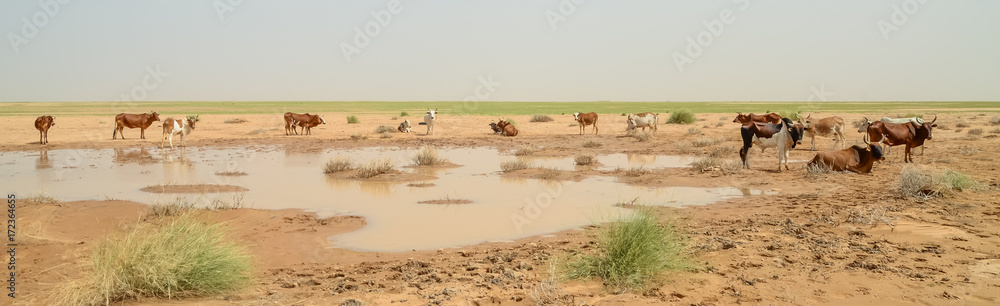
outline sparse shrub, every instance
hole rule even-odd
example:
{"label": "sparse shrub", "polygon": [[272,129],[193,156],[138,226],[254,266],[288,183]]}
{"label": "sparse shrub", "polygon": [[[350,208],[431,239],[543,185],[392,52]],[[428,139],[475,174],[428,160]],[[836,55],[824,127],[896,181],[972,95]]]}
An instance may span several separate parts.
{"label": "sparse shrub", "polygon": [[691,124],[696,123],[697,119],[692,111],[688,110],[680,110],[671,113],[670,117],[666,121],[667,124]]}
{"label": "sparse shrub", "polygon": [[47,304],[83,305],[94,305],[147,297],[172,298],[209,295],[236,290],[251,283],[252,267],[250,253],[244,248],[226,240],[224,230],[217,224],[211,225],[200,222],[186,214],[167,224],[139,223],[136,228],[124,234],[113,235],[97,243],[91,256],[91,265],[81,278],[60,287]]}
{"label": "sparse shrub", "polygon": [[250,132],[251,135],[256,135],[269,132],[275,132],[281,130],[278,128],[260,128]]}
{"label": "sparse shrub", "polygon": [[919,167],[907,165],[903,167],[897,187],[897,193],[902,196],[907,197],[929,198],[938,194],[939,193],[934,186],[934,181],[932,176],[925,173]]}
{"label": "sparse shrub", "polygon": [[834,172],[830,166],[820,163],[815,164],[808,164],[806,167],[807,172],[806,173],[806,178],[812,178],[826,175]]}
{"label": "sparse shrub", "polygon": [[590,140],[581,145],[585,148],[597,148],[602,146],[602,144],[601,143],[594,140]]}
{"label": "sparse shrub", "polygon": [[716,171],[720,171],[724,174],[732,174],[740,172],[741,167],[740,163],[733,160],[710,157],[704,157],[696,160],[691,164],[692,170],[701,172]]}
{"label": "sparse shrub", "polygon": [[560,171],[555,169],[547,168],[542,168],[540,178],[546,180],[550,180],[558,178],[560,175]]}
{"label": "sparse shrub", "polygon": [[721,127],[725,125],[725,122],[717,122],[715,126],[717,127]]}
{"label": "sparse shrub", "polygon": [[895,226],[896,217],[890,217],[886,215],[888,208],[880,205],[876,206],[870,205],[869,206],[859,207],[855,207],[850,210],[846,221],[849,223],[858,224],[869,225],[873,227],[877,226],[880,223],[884,223],[891,227]]}
{"label": "sparse shrub", "polygon": [[215,175],[224,176],[242,176],[249,175],[245,172],[241,171],[230,170],[232,171],[219,171],[215,173]]}
{"label": "sparse shrub", "polygon": [[46,204],[55,204],[59,202],[58,200],[54,198],[44,194],[35,194],[24,198],[16,199],[16,204],[23,206],[31,205]]}
{"label": "sparse shrub", "polygon": [[507,161],[501,162],[500,167],[503,172],[510,172],[530,168],[531,165],[527,162],[519,159],[517,160]]}
{"label": "sparse shrub", "polygon": [[630,216],[621,218],[617,221],[603,225],[597,238],[598,255],[586,255],[568,264],[568,278],[583,279],[595,277],[602,279],[606,285],[617,291],[627,288],[645,288],[650,280],[662,271],[682,268],[688,265],[682,254],[685,243],[681,235],[675,232],[673,224],[659,225],[657,215],[648,210],[640,209]]}
{"label": "sparse shrub", "polygon": [[587,154],[583,154],[585,155],[578,155],[574,157],[574,161],[576,165],[591,165],[595,163],[597,158],[593,155]]}
{"label": "sparse shrub", "polygon": [[350,136],[352,140],[363,140],[368,139],[368,136],[364,134],[360,133],[356,133],[358,134],[353,134]]}
{"label": "sparse shrub", "polygon": [[946,169],[941,172],[938,179],[942,185],[943,188],[947,190],[957,190],[961,191],[968,190],[980,190],[985,189],[985,185],[969,176],[963,173],[947,169]]}
{"label": "sparse shrub", "polygon": [[195,203],[186,201],[183,197],[174,198],[174,201],[165,203],[159,202],[149,206],[146,215],[148,217],[168,217],[181,215],[191,210],[195,209]]}
{"label": "sparse shrub", "polygon": [[688,135],[700,135],[702,130],[696,127],[692,127],[688,129]]}
{"label": "sparse shrub", "polygon": [[405,111],[402,111],[399,116],[400,117],[404,117],[409,116],[409,113]]}
{"label": "sparse shrub", "polygon": [[440,157],[439,156],[436,148],[427,146],[425,146],[411,159],[415,165],[422,166],[431,166],[443,164],[448,162],[448,160]]}
{"label": "sparse shrub", "polygon": [[384,159],[380,159],[369,161],[369,162],[358,167],[353,177],[358,178],[369,178],[373,177],[393,171],[395,168],[390,158],[386,158]]}
{"label": "sparse shrub", "polygon": [[387,139],[392,138],[392,134],[388,132],[383,132],[380,134],[380,138],[383,139]]}
{"label": "sparse shrub", "polygon": [[352,116],[347,116],[347,123],[350,124],[355,124],[360,123],[360,120],[354,115],[350,115]]}
{"label": "sparse shrub", "polygon": [[729,156],[736,156],[739,150],[731,146],[718,146],[720,147],[715,147],[708,151],[708,157],[719,158]]}
{"label": "sparse shrub", "polygon": [[385,125],[381,125],[376,128],[375,133],[391,133],[399,131],[395,128],[388,126]]}
{"label": "sparse shrub", "polygon": [[632,137],[639,141],[640,142],[646,142],[652,139],[652,135],[650,133],[642,131],[638,131],[638,132],[633,133]]}
{"label": "sparse shrub", "polygon": [[1000,134],[1000,128],[997,128],[993,130],[992,129],[991,133],[998,134]]}
{"label": "sparse shrub", "polygon": [[637,177],[645,175],[651,172],[647,169],[641,166],[637,166],[639,167],[630,167],[629,169],[625,170],[625,175],[628,177]]}
{"label": "sparse shrub", "polygon": [[549,122],[554,121],[554,119],[547,115],[533,115],[530,120],[529,122]]}
{"label": "sparse shrub", "polygon": [[567,126],[572,127],[577,127],[578,125],[578,123],[571,123]]}
{"label": "sparse shrub", "polygon": [[244,199],[245,197],[245,192],[233,194],[228,201],[223,200],[217,198],[212,200],[212,201],[208,208],[214,210],[227,210],[240,209],[245,207]]}
{"label": "sparse shrub", "polygon": [[224,121],[224,123],[229,124],[236,124],[243,123],[247,122],[247,120],[240,118],[232,118],[234,119],[229,119]]}
{"label": "sparse shrub", "polygon": [[971,126],[968,123],[964,122],[960,122],[955,124],[955,126],[959,128],[966,128]]}
{"label": "sparse shrub", "polygon": [[515,150],[514,153],[515,156],[527,156],[532,154],[536,151],[533,147],[525,145],[522,145],[522,146]]}
{"label": "sparse shrub", "polygon": [[990,119],[989,124],[993,126],[1000,125],[1000,116],[995,116]]}
{"label": "sparse shrub", "polygon": [[691,142],[691,145],[695,147],[703,147],[715,145],[721,143],[725,141],[723,138],[715,138],[699,137]]}
{"label": "sparse shrub", "polygon": [[967,131],[968,135],[980,135],[983,133],[983,129],[979,128],[974,128],[976,129],[971,129]]}
{"label": "sparse shrub", "polygon": [[948,126],[943,124],[938,124],[938,126],[934,129],[945,130],[950,130],[952,129]]}
{"label": "sparse shrub", "polygon": [[350,170],[354,168],[354,164],[349,158],[341,156],[331,159],[324,165],[323,172],[326,173],[335,173]]}

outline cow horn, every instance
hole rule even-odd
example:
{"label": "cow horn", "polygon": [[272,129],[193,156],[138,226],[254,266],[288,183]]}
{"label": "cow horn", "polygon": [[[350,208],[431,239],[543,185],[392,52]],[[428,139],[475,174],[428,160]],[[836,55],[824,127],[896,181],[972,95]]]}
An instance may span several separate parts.
{"label": "cow horn", "polygon": [[933,122],[934,124],[937,118],[936,114],[935,117],[932,121],[931,123],[933,124]]}

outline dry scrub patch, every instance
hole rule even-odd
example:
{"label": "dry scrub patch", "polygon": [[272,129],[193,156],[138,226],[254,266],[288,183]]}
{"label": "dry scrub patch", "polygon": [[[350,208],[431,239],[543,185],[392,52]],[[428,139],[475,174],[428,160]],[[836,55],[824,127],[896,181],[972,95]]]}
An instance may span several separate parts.
{"label": "dry scrub patch", "polygon": [[183,185],[169,184],[164,185],[155,185],[142,188],[141,191],[153,193],[194,193],[198,194],[205,193],[218,193],[241,192],[249,191],[249,189],[240,186],[228,185],[202,184]]}

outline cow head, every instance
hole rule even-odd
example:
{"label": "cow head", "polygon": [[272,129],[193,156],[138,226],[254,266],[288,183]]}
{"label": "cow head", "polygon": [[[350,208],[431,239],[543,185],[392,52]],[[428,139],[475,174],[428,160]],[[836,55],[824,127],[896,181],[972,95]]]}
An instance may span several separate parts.
{"label": "cow head", "polygon": [[863,122],[859,128],[858,131],[858,133],[863,133],[867,131],[869,127],[872,123],[869,119],[865,117],[862,121],[864,121]]}
{"label": "cow head", "polygon": [[930,122],[925,122],[919,126],[918,127],[918,135],[924,133],[926,133],[926,139],[931,141],[932,137],[932,129],[937,126],[935,123],[937,118],[936,117]]}
{"label": "cow head", "polygon": [[160,121],[160,119],[157,112],[151,112],[151,115],[152,121]]}
{"label": "cow head", "polygon": [[187,116],[187,123],[193,130],[195,127],[195,123],[199,121],[200,121],[199,116],[200,115],[196,115],[192,116]]}
{"label": "cow head", "polygon": [[432,120],[436,120],[436,117],[437,109],[432,110],[428,109],[425,116],[426,117],[430,116],[428,117]]}
{"label": "cow head", "polygon": [[801,124],[794,124],[791,119],[787,118],[782,118],[783,128],[787,128],[793,141],[792,148],[795,148],[796,144],[801,144],[804,132],[804,126]]}
{"label": "cow head", "polygon": [[734,118],[733,123],[745,123],[751,121],[751,120],[748,114],[742,114],[741,112],[737,112],[738,115]]}
{"label": "cow head", "polygon": [[627,126],[626,131],[631,131],[636,129],[637,127],[633,114],[628,114],[627,117],[627,121],[626,119]]}
{"label": "cow head", "polygon": [[575,112],[573,113],[574,119],[574,121],[579,121],[579,114],[581,113],[577,112]]}
{"label": "cow head", "polygon": [[321,124],[326,124],[326,123],[325,119],[321,116],[318,116],[320,120]]}
{"label": "cow head", "polygon": [[811,114],[806,117],[799,120],[801,121],[799,121],[803,126],[805,131],[806,130],[810,130],[812,125]]}
{"label": "cow head", "polygon": [[870,152],[872,153],[872,157],[876,160],[879,161],[884,160],[883,150],[881,146],[877,144],[869,144]]}
{"label": "cow head", "polygon": [[55,118],[51,116],[47,116],[49,120],[50,124],[50,126],[54,126],[55,124],[54,119]]}

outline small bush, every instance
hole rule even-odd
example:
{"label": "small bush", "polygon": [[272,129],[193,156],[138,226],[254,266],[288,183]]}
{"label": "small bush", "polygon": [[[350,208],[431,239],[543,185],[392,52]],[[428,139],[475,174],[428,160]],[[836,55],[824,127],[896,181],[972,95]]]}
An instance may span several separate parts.
{"label": "small bush", "polygon": [[229,124],[236,124],[243,123],[247,122],[247,120],[240,118],[232,118],[234,119],[229,119],[224,121],[224,123]]}
{"label": "small bush", "polygon": [[350,124],[355,124],[360,123],[360,120],[354,115],[350,115],[352,116],[347,116],[347,123]]}
{"label": "small bush", "polygon": [[16,199],[16,204],[24,206],[30,205],[47,204],[55,204],[59,202],[58,200],[54,198],[44,194],[35,194],[24,198]]}
{"label": "small bush", "polygon": [[515,150],[514,153],[515,156],[527,156],[532,154],[536,151],[533,147],[525,145],[522,145],[522,146]]}
{"label": "small bush", "polygon": [[708,157],[719,158],[732,155],[733,156],[737,155],[738,149],[730,146],[718,146],[720,147],[715,147],[708,151]]}
{"label": "small bush", "polygon": [[349,158],[345,157],[337,157],[332,159],[331,159],[324,165],[323,172],[326,173],[335,173],[349,170],[354,169],[354,164]]}
{"label": "small bush", "polygon": [[399,131],[395,128],[388,126],[385,125],[381,125],[376,128],[375,133],[391,133]]}
{"label": "small bush", "polygon": [[578,155],[574,157],[574,161],[576,165],[591,165],[595,163],[597,158],[593,155],[587,154],[584,155]]}
{"label": "small bush", "polygon": [[938,126],[934,129],[945,130],[950,130],[952,129],[948,126],[943,124],[938,124]]}
{"label": "small bush", "polygon": [[821,163],[816,164],[808,164],[806,167],[807,172],[806,173],[806,178],[812,178],[825,175],[830,174],[834,172],[831,167]]}
{"label": "small bush", "polygon": [[991,118],[989,122],[990,125],[995,126],[1000,125],[1000,116],[995,116]]}
{"label": "small bush", "polygon": [[993,130],[992,129],[991,133],[998,134],[1000,134],[1000,128],[997,128]]}
{"label": "small bush", "polygon": [[519,159],[517,160],[501,162],[500,167],[503,172],[509,172],[526,169],[530,168],[532,166],[527,162]]}
{"label": "small bush", "polygon": [[546,180],[550,180],[558,178],[560,175],[560,171],[555,169],[547,168],[542,168],[540,178]]}
{"label": "small bush", "polygon": [[655,214],[647,210],[638,210],[635,214],[604,225],[597,237],[598,247],[598,255],[584,256],[568,265],[569,278],[584,279],[595,277],[602,279],[606,285],[620,291],[625,288],[645,288],[650,280],[662,271],[682,268],[688,265],[682,254],[685,243],[681,235],[676,232],[672,224],[661,226]]}
{"label": "small bush", "polygon": [[409,116],[409,113],[405,111],[404,111],[400,113],[399,117],[404,117]]}
{"label": "small bush", "polygon": [[393,171],[395,168],[390,158],[385,159],[381,159],[369,161],[369,162],[358,167],[353,177],[358,178],[369,178],[373,177]]}
{"label": "small bush", "polygon": [[415,165],[422,166],[431,166],[443,164],[448,162],[448,160],[440,157],[439,156],[436,148],[424,146],[415,156],[414,155],[411,159]]}
{"label": "small bush", "polygon": [[670,117],[666,121],[667,124],[691,124],[696,123],[697,119],[692,111],[688,110],[680,110],[671,113]]}
{"label": "small bush", "polygon": [[554,119],[547,115],[533,115],[529,121],[530,122],[550,122],[554,121]]}
{"label": "small bush", "polygon": [[985,185],[963,173],[962,173],[948,169],[946,169],[941,172],[938,179],[942,185],[943,188],[947,190],[957,190],[961,191],[968,190],[980,190],[985,189]]}
{"label": "small bush", "polygon": [[700,158],[691,163],[692,170],[700,172],[720,171],[724,174],[733,174],[739,172],[742,166],[738,162],[731,160],[712,157],[707,157],[703,158]]}
{"label": "small bush", "polygon": [[232,195],[228,201],[216,198],[212,200],[212,201],[208,208],[214,210],[226,210],[241,209],[245,207],[244,199],[245,197],[245,192],[241,192]]}
{"label": "small bush", "polygon": [[652,139],[652,135],[650,133],[642,131],[638,131],[638,132],[633,133],[632,137],[636,139],[637,141],[642,142],[646,142]]}
{"label": "small bush", "polygon": [[383,132],[380,134],[380,138],[383,139],[387,139],[392,138],[392,134],[387,132]]}
{"label": "small bush", "polygon": [[723,138],[715,138],[699,137],[691,142],[691,145],[695,147],[703,147],[715,145],[721,143],[725,141]]}
{"label": "small bush", "polygon": [[967,131],[968,135],[980,135],[983,133],[983,129],[979,128],[974,128],[976,129],[971,129]]}
{"label": "small bush", "polygon": [[602,144],[601,143],[594,140],[590,140],[581,145],[585,148],[597,148],[602,146]]}
{"label": "small bush", "polygon": [[195,203],[186,201],[183,197],[177,197],[173,202],[159,203],[155,203],[149,206],[149,208],[146,214],[147,217],[169,217],[181,215],[191,210],[195,209]]}
{"label": "small bush", "polygon": [[370,138],[366,135],[361,133],[356,133],[358,134],[353,134],[349,137],[353,140],[364,140]]}
{"label": "small bush", "polygon": [[651,171],[641,166],[637,166],[639,167],[632,167],[626,170],[625,171],[625,175],[628,177],[637,177],[645,175],[651,172]]}
{"label": "small bush", "polygon": [[932,176],[927,174],[922,170],[915,166],[910,166],[908,165],[903,167],[900,176],[897,187],[897,193],[902,196],[907,197],[929,198],[938,194],[938,189],[937,191],[934,185],[934,181]]}
{"label": "small bush", "polygon": [[211,225],[200,222],[186,214],[167,224],[140,223],[136,228],[125,234],[114,235],[97,243],[93,250],[90,269],[81,278],[61,287],[51,298],[50,304],[94,305],[147,297],[170,298],[210,295],[236,290],[251,283],[252,266],[250,253],[244,248],[224,239],[226,234],[218,224]]}
{"label": "small bush", "polygon": [[691,127],[690,129],[689,127],[687,134],[690,135],[700,135],[702,130],[696,127]]}
{"label": "small bush", "polygon": [[971,126],[968,123],[964,122],[960,122],[955,124],[955,126],[959,128],[966,128]]}

